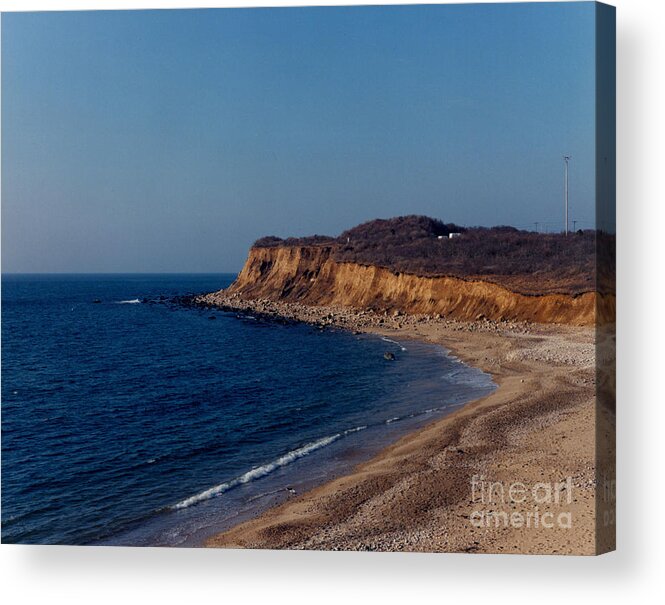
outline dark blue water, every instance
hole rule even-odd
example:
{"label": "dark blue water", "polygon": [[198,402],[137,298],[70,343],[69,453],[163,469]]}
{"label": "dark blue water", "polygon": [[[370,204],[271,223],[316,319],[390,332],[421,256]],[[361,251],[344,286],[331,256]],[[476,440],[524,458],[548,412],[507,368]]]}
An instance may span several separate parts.
{"label": "dark blue water", "polygon": [[[135,302],[142,299],[216,290],[231,283],[232,275],[154,275],[12,276],[2,276],[2,541],[17,543],[196,545],[209,535],[309,487],[344,472],[408,430],[492,390],[490,377],[451,358],[439,347],[414,342],[396,343],[340,331],[320,331],[304,325],[282,325],[223,313]],[[397,354],[395,363],[382,358],[387,349]]]}

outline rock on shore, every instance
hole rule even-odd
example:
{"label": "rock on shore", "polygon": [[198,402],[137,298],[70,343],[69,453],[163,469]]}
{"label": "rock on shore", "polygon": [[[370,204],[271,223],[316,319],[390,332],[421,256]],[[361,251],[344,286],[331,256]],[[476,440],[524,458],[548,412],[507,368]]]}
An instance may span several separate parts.
{"label": "rock on shore", "polygon": [[364,332],[377,329],[401,329],[411,326],[441,326],[451,330],[474,332],[504,332],[529,334],[531,324],[524,321],[495,321],[480,317],[473,321],[460,321],[443,317],[442,315],[406,314],[398,310],[390,312],[378,309],[360,309],[338,306],[316,306],[291,302],[275,301],[264,298],[252,299],[244,298],[237,293],[229,294],[222,291],[194,297],[194,305],[220,309],[224,311],[240,313],[266,319],[301,322],[322,328],[339,328],[357,332]]}

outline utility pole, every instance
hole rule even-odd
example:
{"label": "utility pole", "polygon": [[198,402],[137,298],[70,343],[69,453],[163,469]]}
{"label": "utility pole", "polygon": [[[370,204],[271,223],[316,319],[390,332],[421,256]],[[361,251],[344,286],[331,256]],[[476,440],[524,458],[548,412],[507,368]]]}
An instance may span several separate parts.
{"label": "utility pole", "polygon": [[564,162],[564,192],[565,214],[565,235],[568,236],[568,173],[570,156],[563,156]]}
{"label": "utility pole", "polygon": [[576,226],[577,220],[572,220],[573,226],[573,232],[576,232]]}
{"label": "utility pole", "polygon": [[538,232],[538,228],[539,222],[537,221],[533,224],[535,225],[535,230],[537,234]]}

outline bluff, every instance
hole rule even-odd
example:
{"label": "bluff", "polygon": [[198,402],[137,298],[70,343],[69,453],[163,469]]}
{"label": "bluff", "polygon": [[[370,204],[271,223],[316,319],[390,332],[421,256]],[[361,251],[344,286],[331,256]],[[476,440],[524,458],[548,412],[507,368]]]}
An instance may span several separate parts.
{"label": "bluff", "polygon": [[[520,232],[511,228],[465,229],[423,217],[402,217],[383,221],[373,221],[346,232],[337,238],[316,237],[299,239],[262,238],[252,247],[244,267],[226,293],[250,299],[260,298],[313,305],[333,305],[381,311],[444,316],[461,320],[474,320],[480,318],[580,325],[593,325],[598,315],[613,315],[615,302],[612,292],[598,293],[596,286],[597,239],[594,232],[575,234],[562,241],[563,235]],[[450,239],[449,233],[461,234]]]}

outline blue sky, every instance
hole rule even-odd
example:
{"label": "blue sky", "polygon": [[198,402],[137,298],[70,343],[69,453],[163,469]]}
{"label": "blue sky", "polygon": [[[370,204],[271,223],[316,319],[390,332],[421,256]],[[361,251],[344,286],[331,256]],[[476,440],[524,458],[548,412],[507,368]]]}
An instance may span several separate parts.
{"label": "blue sky", "polygon": [[562,228],[563,153],[571,154],[571,217],[587,228],[594,224],[594,4],[582,3],[219,10],[132,11],[3,14],[2,19],[2,270],[6,272],[119,272],[238,271],[253,240],[264,235],[335,234],[364,220],[416,213],[466,225],[510,224],[528,228],[536,221]]}

